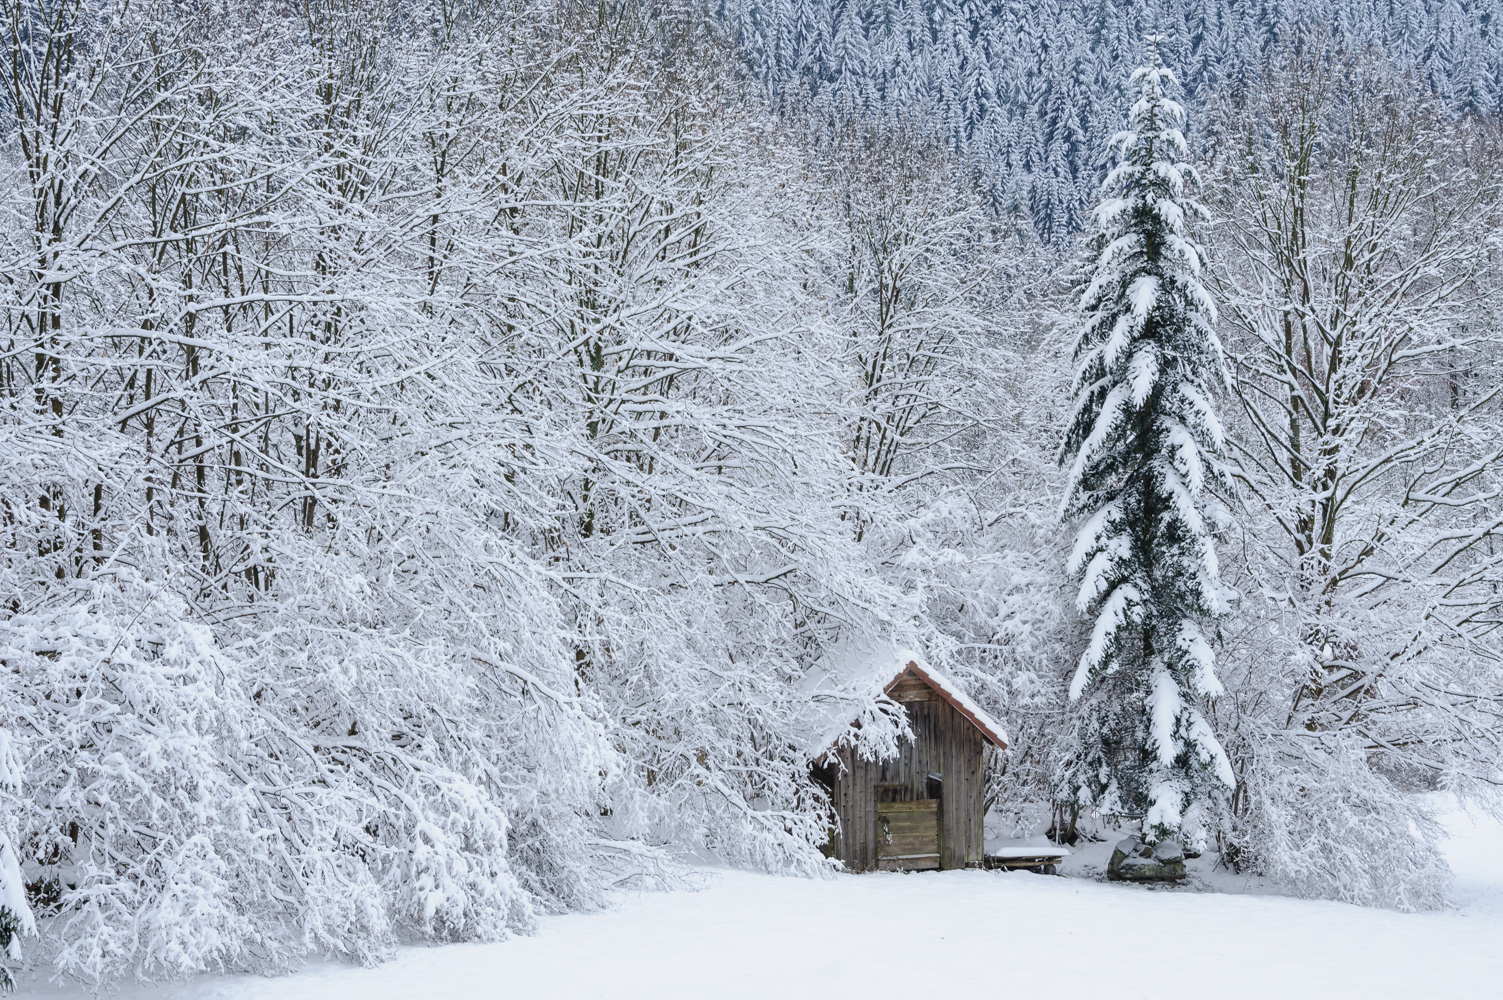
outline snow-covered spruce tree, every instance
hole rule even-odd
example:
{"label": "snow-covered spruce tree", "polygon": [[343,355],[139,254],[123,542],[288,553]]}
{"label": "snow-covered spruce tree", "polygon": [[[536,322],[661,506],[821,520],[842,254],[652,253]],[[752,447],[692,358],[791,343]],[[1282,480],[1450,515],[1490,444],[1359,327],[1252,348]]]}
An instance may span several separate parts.
{"label": "snow-covered spruce tree", "polygon": [[1207,482],[1224,482],[1222,432],[1209,395],[1227,384],[1222,351],[1213,329],[1216,308],[1200,281],[1206,254],[1186,233],[1189,217],[1206,214],[1190,194],[1200,177],[1184,160],[1183,109],[1165,93],[1177,80],[1157,55],[1161,36],[1147,36],[1151,60],[1130,77],[1141,94],[1129,113],[1129,128],[1110,140],[1115,163],[1104,184],[1105,197],[1095,213],[1094,273],[1080,303],[1087,316],[1074,348],[1076,407],[1061,450],[1061,462],[1071,462],[1062,517],[1084,519],[1067,566],[1082,579],[1077,605],[1095,621],[1069,692],[1079,704],[1079,756],[1062,795],[1089,799],[1100,813],[1141,817],[1144,838],[1151,842],[1180,837],[1197,850],[1207,841],[1207,822],[1234,782],[1229,762],[1199,706],[1221,692],[1211,647],[1201,626],[1226,614],[1228,595],[1219,578],[1204,493]]}

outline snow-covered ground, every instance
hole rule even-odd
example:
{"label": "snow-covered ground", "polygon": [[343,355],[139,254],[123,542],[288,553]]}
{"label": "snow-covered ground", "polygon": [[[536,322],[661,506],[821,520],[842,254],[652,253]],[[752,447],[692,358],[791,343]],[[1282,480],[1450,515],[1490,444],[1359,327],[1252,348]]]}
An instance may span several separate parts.
{"label": "snow-covered ground", "polygon": [[[1495,998],[1503,996],[1503,825],[1452,815],[1448,854],[1457,872],[1458,910],[1426,914],[1405,914],[1256,893],[1255,886],[1214,878],[1215,892],[1155,889],[1102,883],[1088,876],[1097,860],[1090,849],[1074,857],[1064,878],[1018,873],[965,872],[845,876],[827,882],[716,871],[703,891],[631,895],[611,912],[548,918],[537,936],[498,944],[404,949],[392,963],[370,970],[325,963],[286,979],[208,978],[175,987],[127,987],[121,1000],[506,1000],[510,998],[644,1000],[786,1000],[881,996],[934,997],[970,988],[983,997],[1096,998],[1363,998]],[[83,994],[48,989],[27,993],[21,996],[78,998]]]}

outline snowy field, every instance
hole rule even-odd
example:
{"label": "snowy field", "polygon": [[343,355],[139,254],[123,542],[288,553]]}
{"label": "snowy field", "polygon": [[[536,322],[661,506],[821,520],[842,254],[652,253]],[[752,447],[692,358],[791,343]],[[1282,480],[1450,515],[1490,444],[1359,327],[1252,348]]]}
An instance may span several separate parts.
{"label": "snowy field", "polygon": [[[286,979],[208,978],[175,987],[127,987],[121,1000],[506,1000],[510,998],[653,1000],[927,997],[970,988],[983,998],[1260,998],[1503,998],[1503,826],[1455,814],[1447,852],[1458,874],[1456,911],[1406,914],[1261,894],[1225,876],[1213,880],[1217,892],[1153,889],[1095,881],[1101,846],[1072,859],[1071,877],[981,872],[845,876],[827,882],[715,871],[704,891],[632,894],[610,913],[546,918],[538,936],[496,944],[404,949],[392,963],[370,970],[325,963]],[[82,998],[82,993],[22,988],[21,997]]]}

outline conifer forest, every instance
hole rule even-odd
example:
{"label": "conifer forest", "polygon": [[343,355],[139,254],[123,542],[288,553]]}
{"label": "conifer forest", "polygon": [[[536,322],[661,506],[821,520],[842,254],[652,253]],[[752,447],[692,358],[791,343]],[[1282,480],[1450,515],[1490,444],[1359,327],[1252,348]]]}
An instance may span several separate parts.
{"label": "conifer forest", "polygon": [[1503,770],[1503,2],[1471,0],[0,0],[0,952],[8,970],[94,989],[215,972],[285,973],[321,957],[374,965],[402,944],[502,940],[559,913],[599,910],[619,887],[673,888],[696,862],[819,878],[831,872],[832,789],[810,757],[833,710],[854,753],[880,758],[910,734],[902,708],[876,687],[829,698],[815,683],[841,648],[914,648],[1009,734],[985,759],[988,823],[1069,846],[1131,832],[1308,897],[1411,912],[1448,905],[1434,793],[1487,804]]}

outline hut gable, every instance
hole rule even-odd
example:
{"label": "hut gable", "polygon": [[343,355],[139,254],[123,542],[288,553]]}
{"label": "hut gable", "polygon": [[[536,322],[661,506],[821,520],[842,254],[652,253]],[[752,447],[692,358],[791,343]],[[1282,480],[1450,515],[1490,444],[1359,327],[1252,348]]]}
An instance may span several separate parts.
{"label": "hut gable", "polygon": [[903,703],[927,700],[940,700],[948,704],[979,730],[985,740],[999,749],[1006,749],[1008,744],[1005,732],[1000,725],[958,688],[936,671],[912,660],[883,688],[888,697]]}

